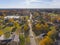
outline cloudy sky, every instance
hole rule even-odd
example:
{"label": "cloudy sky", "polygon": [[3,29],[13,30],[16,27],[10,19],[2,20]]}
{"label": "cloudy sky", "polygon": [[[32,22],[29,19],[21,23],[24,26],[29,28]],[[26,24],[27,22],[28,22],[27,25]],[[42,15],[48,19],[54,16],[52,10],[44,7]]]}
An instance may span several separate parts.
{"label": "cloudy sky", "polygon": [[60,0],[0,0],[0,8],[60,8]]}

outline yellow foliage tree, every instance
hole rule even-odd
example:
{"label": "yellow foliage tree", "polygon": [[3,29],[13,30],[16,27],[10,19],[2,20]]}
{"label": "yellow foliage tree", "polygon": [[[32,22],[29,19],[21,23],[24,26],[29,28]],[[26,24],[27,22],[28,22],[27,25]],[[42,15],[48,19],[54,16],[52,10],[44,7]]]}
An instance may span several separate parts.
{"label": "yellow foliage tree", "polygon": [[48,24],[46,22],[45,25],[43,25],[44,30],[49,31],[48,28]]}
{"label": "yellow foliage tree", "polygon": [[18,28],[19,28],[19,26],[18,22],[14,21],[14,26]]}
{"label": "yellow foliage tree", "polygon": [[37,30],[41,29],[41,25],[39,23],[35,25],[36,30]]}
{"label": "yellow foliage tree", "polygon": [[8,22],[14,22],[14,19],[12,18],[8,20],[10,21]]}
{"label": "yellow foliage tree", "polygon": [[47,33],[48,37],[55,39],[57,32],[56,30],[52,30]]}
{"label": "yellow foliage tree", "polygon": [[24,30],[28,30],[28,25],[26,23],[24,26]]}
{"label": "yellow foliage tree", "polygon": [[45,23],[44,27],[48,27],[48,25],[49,24]]}
{"label": "yellow foliage tree", "polygon": [[4,34],[3,33],[2,29],[1,31],[0,29],[0,35]]}
{"label": "yellow foliage tree", "polygon": [[53,44],[53,40],[47,36],[42,40],[40,41],[39,45],[49,45]]}

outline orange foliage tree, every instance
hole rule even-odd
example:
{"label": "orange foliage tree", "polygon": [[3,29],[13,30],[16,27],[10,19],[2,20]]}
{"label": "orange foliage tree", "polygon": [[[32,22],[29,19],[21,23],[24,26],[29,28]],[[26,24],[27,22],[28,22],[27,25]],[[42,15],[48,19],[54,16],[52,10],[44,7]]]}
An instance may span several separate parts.
{"label": "orange foliage tree", "polygon": [[53,45],[53,40],[47,36],[42,40],[40,41],[39,45]]}

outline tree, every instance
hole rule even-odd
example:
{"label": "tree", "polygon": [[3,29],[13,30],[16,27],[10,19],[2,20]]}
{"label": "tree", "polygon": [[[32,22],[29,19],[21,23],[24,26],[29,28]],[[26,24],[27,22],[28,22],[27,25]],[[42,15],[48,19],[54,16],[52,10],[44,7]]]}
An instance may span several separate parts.
{"label": "tree", "polygon": [[12,31],[12,27],[7,27],[2,30],[5,32],[11,32]]}
{"label": "tree", "polygon": [[39,45],[53,45],[53,40],[47,36],[42,40],[40,41]]}
{"label": "tree", "polygon": [[18,22],[14,21],[14,26],[18,28],[20,27]]}
{"label": "tree", "polygon": [[5,33],[1,30],[0,31],[0,36],[3,34]]}
{"label": "tree", "polygon": [[9,38],[10,36],[10,32],[7,32],[3,35],[5,35],[5,39]]}
{"label": "tree", "polygon": [[52,30],[48,32],[47,35],[49,37],[53,40],[57,39],[56,38],[57,31],[56,30]]}
{"label": "tree", "polygon": [[43,29],[47,32],[49,31],[49,27],[47,23],[45,21],[45,23],[42,28]]}
{"label": "tree", "polygon": [[51,26],[50,29],[51,30],[56,30],[56,27],[55,26]]}
{"label": "tree", "polygon": [[41,28],[41,26],[38,22],[35,26],[36,31],[37,30],[40,30]]}
{"label": "tree", "polygon": [[24,28],[25,31],[28,30],[28,25],[26,24],[25,23]]}
{"label": "tree", "polygon": [[20,33],[19,37],[20,41],[20,45],[25,45],[25,39],[22,33],[21,35]]}
{"label": "tree", "polygon": [[14,19],[12,18],[8,20],[10,21],[8,22],[14,22]]}

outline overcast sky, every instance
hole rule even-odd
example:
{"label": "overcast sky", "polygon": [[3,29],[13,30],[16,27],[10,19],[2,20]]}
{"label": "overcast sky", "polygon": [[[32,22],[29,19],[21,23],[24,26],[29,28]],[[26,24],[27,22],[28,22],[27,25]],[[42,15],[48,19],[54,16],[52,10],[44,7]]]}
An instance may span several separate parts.
{"label": "overcast sky", "polygon": [[0,8],[60,8],[60,0],[0,0]]}

